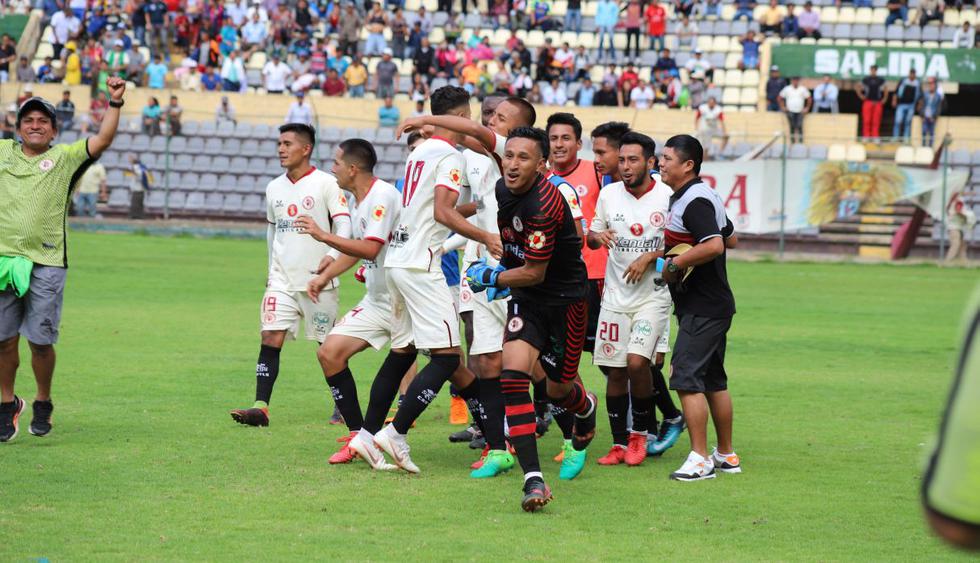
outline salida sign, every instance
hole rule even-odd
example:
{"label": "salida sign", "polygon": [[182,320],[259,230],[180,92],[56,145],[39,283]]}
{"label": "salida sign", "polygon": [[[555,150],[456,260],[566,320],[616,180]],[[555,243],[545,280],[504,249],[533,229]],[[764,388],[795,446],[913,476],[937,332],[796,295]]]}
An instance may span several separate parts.
{"label": "salida sign", "polygon": [[858,79],[868,74],[871,66],[878,65],[878,75],[887,78],[896,79],[906,76],[912,68],[921,76],[934,76],[941,80],[971,84],[980,83],[980,74],[977,67],[977,55],[971,50],[864,47],[823,46],[809,45],[779,45],[773,47],[773,64],[778,65],[784,76],[816,77],[826,75],[842,79]]}

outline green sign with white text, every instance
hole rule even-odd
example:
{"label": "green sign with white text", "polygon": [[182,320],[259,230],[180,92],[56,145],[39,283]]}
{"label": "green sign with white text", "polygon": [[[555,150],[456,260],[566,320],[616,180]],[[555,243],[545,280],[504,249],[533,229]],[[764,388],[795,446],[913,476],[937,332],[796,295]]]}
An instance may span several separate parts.
{"label": "green sign with white text", "polygon": [[878,65],[878,75],[887,79],[898,79],[907,75],[914,68],[919,76],[936,76],[939,80],[970,84],[980,83],[980,49],[942,49],[806,45],[777,45],[772,47],[772,64],[778,65],[783,76],[817,77],[827,75],[844,80],[859,79],[868,74],[872,65]]}

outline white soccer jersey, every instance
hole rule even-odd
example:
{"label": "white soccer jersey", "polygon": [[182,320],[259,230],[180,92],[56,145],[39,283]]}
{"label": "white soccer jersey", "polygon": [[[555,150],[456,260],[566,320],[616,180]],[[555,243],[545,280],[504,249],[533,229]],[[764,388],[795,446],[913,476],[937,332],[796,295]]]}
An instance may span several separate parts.
{"label": "white soccer jersey", "polygon": [[401,204],[401,195],[394,186],[382,180],[375,178],[374,182],[362,201],[358,202],[353,212],[353,234],[355,239],[372,240],[382,243],[381,249],[375,260],[363,260],[365,283],[368,295],[379,300],[388,300],[387,286],[382,268],[384,264],[389,240],[398,218]]}
{"label": "white soccer jersey", "polygon": [[464,159],[451,142],[443,138],[433,137],[423,142],[409,155],[406,165],[400,215],[386,256],[385,267],[391,267],[426,270],[437,267],[441,258],[441,248],[449,233],[449,229],[434,219],[434,203],[436,190],[441,188],[459,192],[463,182]]}
{"label": "white soccer jersey", "polygon": [[[497,220],[497,213],[498,207],[495,194],[495,187],[497,182],[501,177],[499,166],[491,157],[467,149],[463,154],[466,163],[465,176],[471,190],[473,201],[480,202],[476,214],[470,218],[474,225],[483,230],[493,233],[498,233]],[[467,244],[464,254],[464,264],[468,265],[486,256],[492,264],[498,263],[486,251],[486,246],[470,239]]]}
{"label": "white soccer jersey", "polygon": [[635,312],[652,303],[671,300],[667,287],[655,285],[655,267],[652,263],[638,283],[627,283],[623,276],[630,264],[643,253],[655,251],[664,247],[663,237],[672,189],[657,180],[652,189],[638,199],[629,192],[621,181],[605,186],[601,191],[597,202],[596,213],[591,225],[591,231],[599,232],[611,229],[615,231],[616,237],[615,247],[609,250],[601,308],[624,313]]}
{"label": "white soccer jersey", "polygon": [[704,130],[709,129],[718,129],[724,118],[722,108],[719,104],[712,108],[706,103],[699,106],[697,110],[700,120],[700,129]]}
{"label": "white soccer jersey", "polygon": [[[301,233],[294,223],[299,215],[310,215],[323,230],[331,231],[334,219],[340,216],[350,216],[347,201],[333,176],[312,167],[307,174],[294,182],[284,174],[272,180],[266,187],[267,209],[267,219],[275,229],[269,271],[269,288],[284,291],[304,291],[323,257],[331,250],[329,246]],[[336,288],[338,283],[335,279],[326,289]]]}

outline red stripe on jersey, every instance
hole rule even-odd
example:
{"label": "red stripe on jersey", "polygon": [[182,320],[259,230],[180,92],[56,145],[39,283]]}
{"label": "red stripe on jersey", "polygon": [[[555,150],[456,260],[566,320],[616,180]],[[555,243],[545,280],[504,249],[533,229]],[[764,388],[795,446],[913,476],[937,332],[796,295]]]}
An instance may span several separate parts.
{"label": "red stripe on jersey", "polygon": [[458,194],[459,190],[450,186],[442,184],[438,184],[434,187],[439,188],[444,188]]}
{"label": "red stripe on jersey", "polygon": [[294,185],[307,176],[311,175],[315,170],[316,172],[316,168],[315,166],[311,166],[311,168],[305,173],[294,181],[288,176],[288,172],[285,176]]}
{"label": "red stripe on jersey", "polygon": [[349,213],[337,213],[339,214],[330,215],[331,219],[337,217],[344,216],[348,216],[349,218]]}
{"label": "red stripe on jersey", "polygon": [[664,232],[665,242],[665,246],[672,247],[681,244],[688,244],[694,246],[696,242],[690,233],[684,233],[665,229]]}
{"label": "red stripe on jersey", "polygon": [[382,244],[386,244],[386,241],[380,238],[371,236],[369,236],[364,238],[364,240],[368,240],[378,242]]}

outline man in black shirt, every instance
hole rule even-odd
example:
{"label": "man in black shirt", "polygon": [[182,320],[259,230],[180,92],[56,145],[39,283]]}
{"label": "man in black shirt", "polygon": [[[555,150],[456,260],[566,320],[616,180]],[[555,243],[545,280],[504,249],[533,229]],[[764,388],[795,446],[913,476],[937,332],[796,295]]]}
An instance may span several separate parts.
{"label": "man in black shirt", "polygon": [[766,84],[767,111],[780,111],[780,107],[778,101],[779,94],[784,87],[788,85],[788,81],[780,75],[780,71],[778,65],[773,65],[770,69],[770,75]]}
{"label": "man in black shirt", "polygon": [[884,100],[887,95],[887,87],[883,78],[877,76],[877,66],[873,64],[870,68],[870,74],[862,79],[856,91],[857,95],[862,101],[862,136],[866,138],[878,138],[880,134],[880,129]]}
{"label": "man in black shirt", "polygon": [[501,385],[504,394],[511,441],[525,475],[522,509],[530,512],[541,508],[551,500],[551,494],[542,477],[536,446],[534,407],[528,389],[535,365],[539,363],[547,377],[547,395],[553,404],[576,414],[573,447],[583,452],[594,436],[596,397],[585,390],[578,375],[578,366],[585,339],[587,312],[586,300],[587,274],[581,255],[581,242],[570,208],[558,188],[542,175],[549,153],[549,142],[544,130],[520,126],[510,132],[502,162],[503,179],[497,183],[498,223],[504,250],[500,265],[495,268],[477,262],[467,270],[467,279],[474,292],[488,290],[488,300],[512,292],[504,340]]}
{"label": "man in black shirt", "polygon": [[[698,177],[704,150],[696,139],[688,135],[677,135],[667,141],[660,163],[661,179],[674,191],[665,229],[665,247],[669,256],[689,244],[690,249],[666,261],[663,277],[671,290],[679,327],[672,358],[670,388],[678,391],[691,440],[692,450],[684,464],[671,475],[672,479],[690,481],[714,478],[716,469],[736,474],[741,471],[738,458],[732,446],[732,406],[724,364],[726,338],[735,310],[734,298],[727,279],[725,238],[732,234],[721,197]],[[709,408],[719,443],[709,457],[707,450],[707,420]]]}

